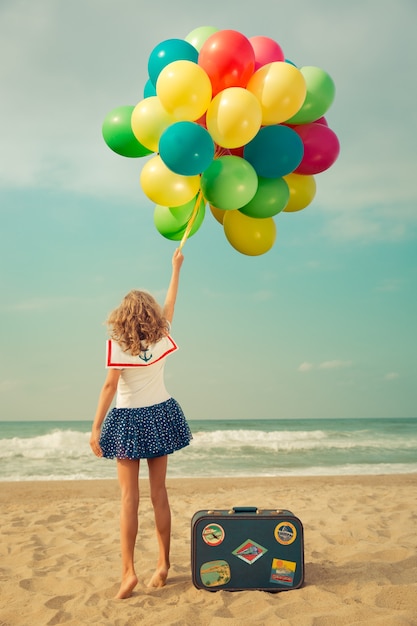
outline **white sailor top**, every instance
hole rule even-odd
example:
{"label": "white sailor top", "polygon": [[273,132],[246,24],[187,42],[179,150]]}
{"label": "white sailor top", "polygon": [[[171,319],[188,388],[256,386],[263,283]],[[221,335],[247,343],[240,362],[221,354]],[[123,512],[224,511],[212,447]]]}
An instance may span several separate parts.
{"label": "white sailor top", "polygon": [[118,384],[116,400],[116,408],[138,408],[150,406],[166,401],[171,397],[165,387],[164,372],[166,357],[179,348],[169,334],[156,343],[151,345],[139,354],[135,356],[123,351],[118,343],[112,340],[107,340],[106,361],[106,368],[122,370]]}

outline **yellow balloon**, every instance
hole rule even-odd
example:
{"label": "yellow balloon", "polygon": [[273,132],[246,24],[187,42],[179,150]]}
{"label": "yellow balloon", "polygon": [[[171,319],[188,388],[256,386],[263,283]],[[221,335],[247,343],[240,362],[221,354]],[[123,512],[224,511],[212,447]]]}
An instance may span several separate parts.
{"label": "yellow balloon", "polygon": [[224,218],[225,215],[227,211],[222,209],[219,209],[210,204],[209,206],[212,214],[215,218],[220,224],[223,224]]}
{"label": "yellow balloon", "polygon": [[213,98],[207,110],[206,121],[207,128],[214,141],[219,145],[225,148],[236,148],[244,145],[253,139],[258,132],[260,128],[262,120],[262,110],[259,102],[254,94],[241,87],[232,87],[223,90]]}
{"label": "yellow balloon", "polygon": [[251,77],[247,85],[247,89],[256,96],[261,106],[262,112],[262,125],[267,125],[278,124],[287,120],[298,112],[304,102],[307,91],[305,78],[299,69],[289,63],[277,61],[261,67]]}
{"label": "yellow balloon", "polygon": [[159,74],[156,85],[156,93],[165,109],[175,117],[176,121],[194,121],[198,119],[206,112],[212,97],[212,88],[210,79],[204,69],[192,61],[184,60],[180,60],[167,64]]}
{"label": "yellow balloon", "polygon": [[200,188],[200,176],[185,176],[173,173],[163,162],[159,155],[156,155],[147,162],[142,169],[140,176],[140,182],[145,195],[156,204],[171,207],[175,207],[183,205],[192,200],[196,195]]}
{"label": "yellow balloon", "polygon": [[226,237],[229,242],[235,249],[243,254],[250,256],[256,256],[264,254],[271,249],[274,244],[276,237],[276,226],[272,217],[260,219],[250,217],[243,214],[238,210],[225,212],[223,224]]}
{"label": "yellow balloon", "polygon": [[290,198],[284,210],[286,212],[295,212],[303,209],[311,203],[315,196],[316,192],[316,182],[314,176],[310,175],[304,175],[293,173],[291,173],[283,177],[288,185],[290,193]]}
{"label": "yellow balloon", "polygon": [[164,109],[161,102],[157,96],[151,96],[140,101],[133,110],[131,118],[131,125],[133,133],[140,143],[150,150],[157,152],[160,137],[167,127],[176,121],[174,117]]}

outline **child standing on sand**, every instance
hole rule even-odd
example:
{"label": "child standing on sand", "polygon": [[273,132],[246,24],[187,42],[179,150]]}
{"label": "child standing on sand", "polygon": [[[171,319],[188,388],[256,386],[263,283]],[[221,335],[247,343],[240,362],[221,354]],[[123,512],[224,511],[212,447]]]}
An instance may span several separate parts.
{"label": "child standing on sand", "polygon": [[[122,580],[116,598],[122,599],[130,596],[138,581],[134,563],[134,551],[138,528],[139,486],[139,473],[140,459],[147,459],[149,471],[150,491],[154,512],[159,554],[156,570],[148,585],[154,587],[162,587],[165,583],[168,575],[171,528],[171,514],[165,482],[167,467],[167,455],[188,445],[192,436],[180,405],[167,392],[164,381],[164,369],[167,356],[178,348],[169,334],[178,290],[180,271],[183,260],[182,252],[178,248],[172,256],[172,274],[163,308],[146,292],[134,290],[127,294],[117,309],[112,312],[107,321],[111,338],[107,343],[107,363],[108,373],[100,394],[91,434],[90,445],[96,457],[117,458],[118,479],[121,491],[120,535],[122,562]],[[116,406],[107,413],[117,391]]]}

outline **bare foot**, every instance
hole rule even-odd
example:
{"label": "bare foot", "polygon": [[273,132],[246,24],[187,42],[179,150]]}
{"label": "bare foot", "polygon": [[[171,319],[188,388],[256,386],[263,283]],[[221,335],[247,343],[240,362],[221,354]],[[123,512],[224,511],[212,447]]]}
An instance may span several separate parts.
{"label": "bare foot", "polygon": [[147,586],[149,587],[158,588],[165,586],[168,574],[168,568],[166,567],[161,567],[156,570],[152,577]]}
{"label": "bare foot", "polygon": [[132,594],[133,590],[136,586],[138,582],[137,576],[133,574],[127,577],[122,580],[120,588],[114,599],[124,599],[129,598]]}

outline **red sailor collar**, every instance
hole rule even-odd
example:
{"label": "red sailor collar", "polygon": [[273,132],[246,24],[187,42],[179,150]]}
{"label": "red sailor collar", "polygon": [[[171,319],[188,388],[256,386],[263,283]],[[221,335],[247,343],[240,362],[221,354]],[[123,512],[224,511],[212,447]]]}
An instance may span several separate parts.
{"label": "red sailor collar", "polygon": [[178,346],[169,334],[168,335],[142,352],[138,355],[134,356],[123,351],[118,343],[112,340],[107,340],[106,351],[106,366],[109,368],[142,367],[146,367],[154,364],[161,360],[174,351],[178,350]]}

